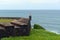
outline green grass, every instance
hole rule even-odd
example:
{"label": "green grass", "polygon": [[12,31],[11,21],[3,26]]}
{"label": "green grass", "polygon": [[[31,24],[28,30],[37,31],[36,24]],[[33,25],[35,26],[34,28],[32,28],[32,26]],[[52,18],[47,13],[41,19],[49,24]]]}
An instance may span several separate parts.
{"label": "green grass", "polygon": [[60,35],[54,34],[56,33],[49,32],[45,30],[41,29],[33,29],[31,32],[30,36],[26,36],[14,37],[4,38],[1,40],[60,40]]}
{"label": "green grass", "polygon": [[11,22],[13,20],[11,19],[0,19],[0,22]]}

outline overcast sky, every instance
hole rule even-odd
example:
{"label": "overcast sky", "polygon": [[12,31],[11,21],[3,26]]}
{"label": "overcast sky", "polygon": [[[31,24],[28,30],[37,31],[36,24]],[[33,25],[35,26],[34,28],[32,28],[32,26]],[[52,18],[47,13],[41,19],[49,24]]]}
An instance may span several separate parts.
{"label": "overcast sky", "polygon": [[32,10],[36,9],[38,10],[45,9],[49,9],[47,10],[51,9],[56,10],[54,9],[60,10],[60,0],[0,0],[0,10],[27,10],[31,9],[29,10],[33,9]]}

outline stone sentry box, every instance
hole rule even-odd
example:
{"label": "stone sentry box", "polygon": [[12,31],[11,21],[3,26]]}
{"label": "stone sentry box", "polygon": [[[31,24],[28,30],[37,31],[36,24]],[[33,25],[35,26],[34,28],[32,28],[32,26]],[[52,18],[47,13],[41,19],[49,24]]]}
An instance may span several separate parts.
{"label": "stone sentry box", "polygon": [[0,34],[1,36],[0,37],[4,37],[15,36],[28,36],[30,34],[31,24],[31,16],[28,17],[30,18],[22,18],[15,20],[11,21],[13,22],[7,23],[0,23]]}

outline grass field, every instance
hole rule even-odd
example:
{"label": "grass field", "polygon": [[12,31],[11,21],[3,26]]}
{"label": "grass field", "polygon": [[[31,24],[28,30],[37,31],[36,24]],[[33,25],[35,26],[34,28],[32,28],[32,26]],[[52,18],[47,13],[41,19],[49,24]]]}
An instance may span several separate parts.
{"label": "grass field", "polygon": [[30,36],[24,36],[14,37],[4,38],[1,40],[60,40],[60,35],[58,35],[54,33],[46,31],[42,29],[33,29],[31,32]]}

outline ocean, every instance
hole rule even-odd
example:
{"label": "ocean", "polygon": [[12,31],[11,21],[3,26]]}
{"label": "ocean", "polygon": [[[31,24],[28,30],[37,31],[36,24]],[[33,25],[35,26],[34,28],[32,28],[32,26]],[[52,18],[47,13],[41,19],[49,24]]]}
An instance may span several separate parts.
{"label": "ocean", "polygon": [[60,34],[60,10],[0,10],[0,17],[27,17],[28,18],[31,13],[32,19],[32,25],[35,24],[39,24],[45,28],[46,30],[57,33],[58,34]]}

